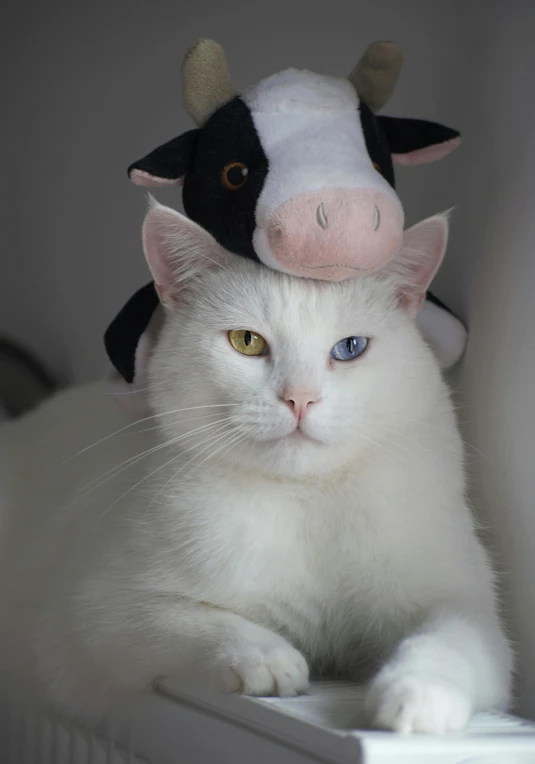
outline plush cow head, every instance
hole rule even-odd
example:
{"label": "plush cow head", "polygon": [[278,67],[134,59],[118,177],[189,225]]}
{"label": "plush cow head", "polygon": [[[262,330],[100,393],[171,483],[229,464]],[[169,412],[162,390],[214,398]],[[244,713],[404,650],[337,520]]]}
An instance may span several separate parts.
{"label": "plush cow head", "polygon": [[[424,120],[376,116],[392,94],[401,69],[403,55],[393,43],[379,42],[370,45],[348,78],[337,78],[291,69],[270,76],[240,96],[234,90],[222,48],[212,40],[199,40],[185,56],[182,72],[184,104],[197,127],[175,138],[131,165],[128,172],[133,183],[143,186],[183,186],[183,202],[187,215],[211,233],[224,248],[290,274],[335,281],[384,266],[397,254],[402,238],[404,218],[402,206],[394,189],[393,163],[417,164],[438,160],[460,144],[459,132]],[[120,377],[130,383],[140,381],[154,338],[152,328],[159,299],[152,283],[133,295],[109,327],[104,338],[107,352]],[[451,336],[451,315],[434,305],[440,316],[434,318],[434,334]],[[454,342],[460,356],[463,342]]]}
{"label": "plush cow head", "polygon": [[455,149],[460,140],[457,131],[421,120],[375,116],[393,92],[403,59],[395,44],[382,42],[371,44],[347,80],[291,69],[272,75],[238,97],[233,88],[222,48],[213,41],[201,40],[187,53],[183,67],[184,104],[198,126],[161,146],[128,168],[130,177],[139,186],[183,185],[183,203],[187,215],[207,230],[229,251],[258,260],[270,267],[298,276],[337,280],[382,267],[398,253],[403,233],[403,209],[394,188],[393,160],[408,164],[435,160]]}

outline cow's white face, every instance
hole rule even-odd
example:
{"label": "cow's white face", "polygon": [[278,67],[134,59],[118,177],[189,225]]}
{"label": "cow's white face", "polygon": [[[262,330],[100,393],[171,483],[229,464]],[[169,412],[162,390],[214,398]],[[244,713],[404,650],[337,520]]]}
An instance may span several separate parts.
{"label": "cow's white face", "polygon": [[388,177],[392,171],[388,147],[381,146],[380,135],[373,135],[374,124],[372,115],[360,105],[358,96],[348,80],[290,69],[265,79],[241,98],[249,110],[267,162],[268,170],[255,207],[255,226],[252,243],[258,258],[268,266],[290,274],[333,280],[338,280],[380,267],[393,258],[400,248],[404,223],[402,207],[393,188],[379,172],[378,168]]}

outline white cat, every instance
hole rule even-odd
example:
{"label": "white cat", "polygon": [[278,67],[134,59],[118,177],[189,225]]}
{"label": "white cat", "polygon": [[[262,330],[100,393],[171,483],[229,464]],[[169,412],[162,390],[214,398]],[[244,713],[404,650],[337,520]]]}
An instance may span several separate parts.
{"label": "white cat", "polygon": [[[413,323],[427,288],[444,255],[448,228],[445,216],[436,216],[406,231],[403,251],[388,271],[337,284],[291,278],[225,253],[205,231],[172,210],[154,204],[142,228],[145,251],[167,316],[151,364],[150,400],[155,416],[135,426],[93,384],[62,393],[37,411],[4,428],[0,456],[4,469],[0,513],[0,653],[6,670],[29,688],[70,709],[88,711],[136,694],[161,675],[203,680],[226,692],[291,695],[307,690],[309,670],[340,673],[352,677],[370,677],[369,708],[375,725],[396,730],[438,732],[462,728],[474,710],[508,705],[512,655],[499,623],[491,565],[477,537],[465,499],[461,444],[448,394],[434,359]],[[76,452],[117,429],[117,434],[72,458]]]}

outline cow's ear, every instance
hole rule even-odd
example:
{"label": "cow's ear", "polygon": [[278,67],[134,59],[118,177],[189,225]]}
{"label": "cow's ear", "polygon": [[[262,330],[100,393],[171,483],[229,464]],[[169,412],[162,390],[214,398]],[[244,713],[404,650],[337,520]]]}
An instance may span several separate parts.
{"label": "cow's ear", "polygon": [[453,151],[460,145],[461,139],[459,132],[438,123],[417,119],[379,116],[377,118],[386,135],[394,164],[415,165],[427,163],[439,160]]}
{"label": "cow's ear", "polygon": [[141,159],[133,163],[128,169],[128,175],[133,183],[140,186],[156,187],[181,185],[194,153],[200,129],[193,129],[173,139],[154,150]]}

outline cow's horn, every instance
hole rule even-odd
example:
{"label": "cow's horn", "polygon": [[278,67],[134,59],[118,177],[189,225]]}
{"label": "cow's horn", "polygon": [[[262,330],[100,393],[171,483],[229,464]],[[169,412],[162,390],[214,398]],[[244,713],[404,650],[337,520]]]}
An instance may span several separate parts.
{"label": "cow's horn", "polygon": [[224,52],[221,46],[214,41],[207,39],[199,39],[188,51],[183,61],[182,72],[183,96],[185,108],[196,124],[201,127],[218,108],[236,95],[232,84]]}
{"label": "cow's horn", "polygon": [[369,45],[350,75],[349,79],[360,97],[370,108],[373,112],[377,112],[384,106],[391,96],[397,82],[403,62],[403,56],[399,48],[392,42],[376,42]]}

